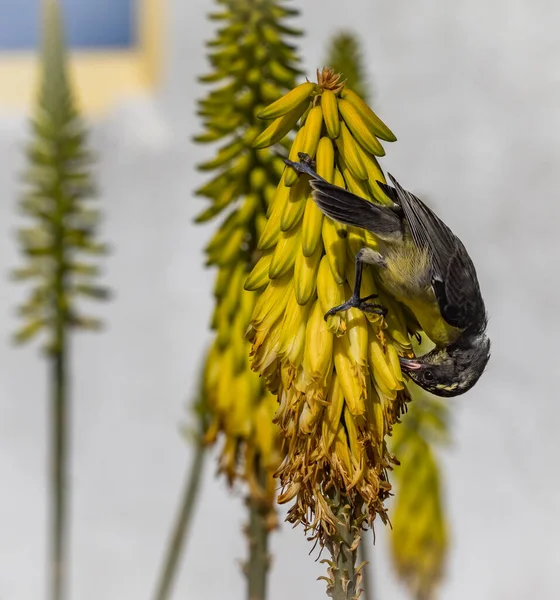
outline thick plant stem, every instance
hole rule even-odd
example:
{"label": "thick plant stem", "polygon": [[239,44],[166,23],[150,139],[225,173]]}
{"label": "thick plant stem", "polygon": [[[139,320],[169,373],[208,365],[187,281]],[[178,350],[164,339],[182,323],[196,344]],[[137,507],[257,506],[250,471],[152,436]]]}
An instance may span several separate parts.
{"label": "thick plant stem", "polygon": [[[268,552],[269,520],[270,505],[264,499],[260,500],[253,494],[247,500],[250,517],[247,532],[249,547],[249,560],[246,566],[246,573],[248,581],[248,600],[265,600],[267,592],[267,581],[270,559]],[[266,474],[263,469],[259,469],[259,482],[262,489],[266,489]]]}
{"label": "thick plant stem", "polygon": [[336,528],[332,535],[326,540],[325,544],[331,554],[332,559],[329,563],[329,573],[327,589],[327,595],[334,600],[353,600],[358,597],[361,580],[361,573],[356,567],[357,550],[360,542],[361,534],[361,527],[355,518],[349,505],[344,497],[336,493],[331,498],[329,503],[336,521]]}
{"label": "thick plant stem", "polygon": [[371,539],[369,536],[365,537],[367,532],[362,532],[362,535],[359,547],[359,562],[363,565],[360,572],[362,576],[362,593],[361,600],[374,600],[375,596],[373,586],[373,581],[371,575],[371,554],[370,549]]}
{"label": "thick plant stem", "polygon": [[52,368],[51,381],[52,388],[51,393],[51,508],[50,594],[51,600],[63,600],[65,593],[67,566],[68,507],[67,484],[68,454],[67,446],[68,438],[68,419],[66,369],[66,343],[63,325],[57,327],[57,343],[51,357]]}
{"label": "thick plant stem", "polygon": [[178,564],[185,549],[185,542],[194,511],[202,477],[206,448],[199,434],[195,443],[195,450],[191,465],[186,479],[180,508],[178,512],[166,552],[164,561],[154,597],[155,600],[167,600],[170,596],[176,577]]}

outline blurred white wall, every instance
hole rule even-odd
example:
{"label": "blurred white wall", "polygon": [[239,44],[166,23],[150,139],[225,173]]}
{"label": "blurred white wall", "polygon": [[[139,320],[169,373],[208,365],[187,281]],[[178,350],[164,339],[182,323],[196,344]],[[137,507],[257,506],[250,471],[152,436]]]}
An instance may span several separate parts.
{"label": "blurred white wall", "polygon": [[[560,158],[560,36],[560,4],[552,0],[474,0],[457,4],[442,0],[300,1],[304,16],[296,23],[309,33],[300,45],[309,73],[322,64],[326,37],[340,26],[356,29],[366,45],[378,112],[399,137],[382,163],[409,188],[429,198],[464,241],[476,262],[489,311],[494,354],[486,375],[468,396],[454,400],[454,446],[443,458],[454,545],[442,598],[456,600],[556,600],[560,583],[560,508],[557,361],[560,225],[557,175]],[[107,281],[117,292],[113,303],[91,307],[107,321],[107,333],[74,337],[72,501],[72,597],[80,600],[149,599],[189,457],[189,449],[178,434],[208,331],[213,275],[202,268],[201,249],[212,227],[193,227],[192,219],[204,202],[190,193],[203,180],[192,166],[212,150],[192,146],[190,136],[201,130],[194,113],[196,99],[206,92],[193,79],[207,70],[202,43],[213,35],[204,15],[212,6],[206,0],[170,0],[167,74],[159,97],[128,99],[94,127],[92,142],[100,155],[99,174],[106,224],[103,234],[115,249],[107,261]],[[13,235],[18,222],[14,210],[26,131],[23,115],[1,113],[0,118],[0,274],[0,434],[0,599],[35,600],[44,596],[46,537],[46,365],[33,348],[12,349],[8,337],[16,325],[13,309],[25,290],[6,281],[7,271],[19,262]],[[200,507],[174,598],[243,598],[246,590],[237,565],[246,551],[239,531],[245,519],[242,499],[213,478],[213,465],[207,470]],[[314,579],[323,573],[301,531],[286,528],[275,536],[270,600],[324,598],[324,585]],[[406,598],[391,576],[383,528],[380,524],[373,568],[378,600]]]}

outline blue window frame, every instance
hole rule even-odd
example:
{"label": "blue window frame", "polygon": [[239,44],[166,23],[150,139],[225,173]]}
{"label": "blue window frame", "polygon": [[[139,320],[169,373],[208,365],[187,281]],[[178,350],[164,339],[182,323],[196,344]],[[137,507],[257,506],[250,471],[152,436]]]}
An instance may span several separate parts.
{"label": "blue window frame", "polygon": [[[136,31],[135,0],[59,0],[64,20],[67,39],[70,47],[87,49],[118,48],[129,48],[136,43]],[[40,10],[41,0],[0,0],[0,50],[31,50],[37,47],[40,27]]]}

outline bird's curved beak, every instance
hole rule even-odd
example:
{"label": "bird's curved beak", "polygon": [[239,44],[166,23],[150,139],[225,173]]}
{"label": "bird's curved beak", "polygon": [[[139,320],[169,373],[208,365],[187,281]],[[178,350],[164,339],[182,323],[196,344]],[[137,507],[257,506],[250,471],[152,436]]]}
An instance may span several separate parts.
{"label": "bird's curved beak", "polygon": [[417,360],[411,359],[407,359],[399,356],[399,361],[402,369],[406,371],[413,371],[418,370],[422,367],[422,363]]}

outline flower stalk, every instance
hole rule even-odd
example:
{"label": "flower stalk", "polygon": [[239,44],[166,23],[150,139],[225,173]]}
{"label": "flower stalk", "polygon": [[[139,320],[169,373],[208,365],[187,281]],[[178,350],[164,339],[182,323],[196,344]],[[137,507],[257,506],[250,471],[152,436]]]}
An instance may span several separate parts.
{"label": "flower stalk", "polygon": [[[386,501],[391,488],[387,473],[396,462],[385,441],[409,399],[400,369],[399,355],[410,355],[409,324],[399,304],[384,291],[381,281],[370,271],[364,271],[361,289],[363,297],[378,293],[380,303],[388,309],[387,318],[353,309],[324,318],[328,310],[349,298],[354,285],[356,253],[366,245],[375,247],[376,243],[365,231],[343,226],[324,217],[313,201],[308,180],[286,166],[269,208],[268,219],[257,245],[263,254],[247,279],[245,288],[261,294],[254,308],[248,336],[252,343],[252,368],[262,376],[272,392],[278,394],[279,406],[275,419],[281,430],[284,458],[276,473],[282,487],[279,503],[295,500],[288,512],[288,521],[301,524],[333,552],[330,592],[340,594],[336,577],[342,572],[345,593],[358,594],[357,572],[353,567],[362,524],[372,525],[377,515],[387,523]],[[278,143],[297,122],[300,126],[290,150],[290,160],[297,160],[301,152],[311,157],[320,176],[363,197],[382,204],[390,202],[376,182],[385,180],[377,158],[386,153],[379,140],[393,141],[397,138],[357,94],[346,87],[342,76],[327,68],[318,72],[317,84],[303,83],[261,112],[259,117],[274,120],[253,142],[257,149]]]}
{"label": "flower stalk", "polygon": [[[270,504],[265,498],[259,499],[253,495],[246,498],[249,510],[249,522],[246,532],[249,550],[249,559],[245,569],[248,582],[248,600],[265,600],[267,593],[267,577],[270,566],[271,558],[268,551],[268,543],[271,526],[271,519],[274,527],[276,516]],[[258,468],[259,483],[262,487],[266,486],[268,475],[265,469]]]}
{"label": "flower stalk", "polygon": [[194,453],[186,478],[181,498],[180,505],[165,554],[162,567],[154,596],[154,600],[166,600],[170,597],[175,581],[180,560],[185,551],[185,547],[188,540],[189,527],[192,521],[201,483],[207,447],[204,441],[204,436],[207,426],[208,411],[203,389],[200,390],[200,397],[195,404],[192,412],[195,417],[196,429],[190,436]]}
{"label": "flower stalk", "polygon": [[25,322],[14,337],[18,343],[28,342],[42,332],[46,335],[45,351],[50,365],[50,520],[49,595],[52,600],[61,600],[65,597],[68,566],[68,534],[69,404],[68,383],[69,331],[74,328],[96,330],[101,326],[98,320],[81,315],[76,306],[78,298],[107,299],[108,291],[93,282],[98,274],[97,265],[82,262],[82,256],[103,254],[107,249],[95,239],[99,218],[98,212],[89,207],[88,202],[94,195],[94,186],[89,170],[92,158],[86,147],[86,132],[78,116],[67,74],[67,62],[58,3],[54,0],[44,2],[41,82],[38,102],[31,123],[34,137],[27,150],[30,163],[25,175],[27,190],[20,202],[21,210],[34,224],[19,231],[19,240],[27,265],[14,271],[14,279],[34,281],[32,292],[18,311]]}

